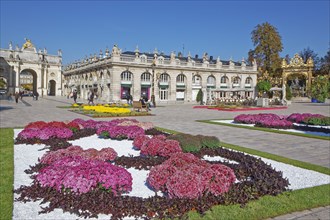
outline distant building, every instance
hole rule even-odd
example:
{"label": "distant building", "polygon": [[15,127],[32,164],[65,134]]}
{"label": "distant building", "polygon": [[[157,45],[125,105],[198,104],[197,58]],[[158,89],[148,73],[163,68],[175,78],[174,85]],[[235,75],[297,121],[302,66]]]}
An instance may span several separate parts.
{"label": "distant building", "polygon": [[47,54],[47,50],[45,49],[37,51],[37,50],[30,40],[26,39],[26,41],[20,49],[17,44],[14,49],[11,42],[8,49],[0,49],[0,76],[6,83],[6,87],[9,92],[13,93],[22,89],[22,85],[27,84],[32,84],[33,92],[37,92],[41,95],[62,95],[62,58],[61,51],[58,51],[58,55],[51,55]]}
{"label": "distant building", "polygon": [[108,102],[112,102],[125,101],[127,95],[132,95],[133,99],[137,100],[141,97],[145,97],[150,100],[154,94],[156,104],[167,103],[180,103],[195,102],[199,90],[203,91],[204,96],[203,100],[210,102],[217,99],[244,98],[255,98],[255,87],[257,80],[257,67],[255,63],[251,66],[246,64],[243,59],[242,62],[224,61],[219,58],[215,59],[205,53],[202,58],[191,57],[190,52],[187,57],[177,56],[173,53],[167,55],[160,53],[156,50],[152,53],[140,53],[138,48],[134,51],[129,51],[123,52],[115,45],[110,52],[107,48],[104,55],[101,50],[99,55],[91,56],[80,61],[74,62],[65,67],[63,73],[63,89],[65,94],[69,93],[73,90],[77,90],[82,99],[87,99],[89,92],[92,90],[96,93],[101,101]]}

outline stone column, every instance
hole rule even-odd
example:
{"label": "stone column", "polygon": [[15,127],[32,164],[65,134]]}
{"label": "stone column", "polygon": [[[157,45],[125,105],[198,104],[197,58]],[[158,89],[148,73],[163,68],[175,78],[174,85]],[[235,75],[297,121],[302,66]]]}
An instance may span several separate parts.
{"label": "stone column", "polygon": [[190,72],[191,73],[187,73],[186,76],[186,92],[187,98],[186,96],[186,101],[191,102],[192,100],[192,73]]}

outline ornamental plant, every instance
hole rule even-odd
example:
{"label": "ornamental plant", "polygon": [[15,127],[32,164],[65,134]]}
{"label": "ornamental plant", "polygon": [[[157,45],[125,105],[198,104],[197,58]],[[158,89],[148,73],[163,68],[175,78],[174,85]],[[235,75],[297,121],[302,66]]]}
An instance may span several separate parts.
{"label": "ornamental plant", "polygon": [[56,127],[45,127],[40,129],[32,128],[26,128],[18,134],[18,138],[23,139],[28,139],[35,138],[43,140],[47,140],[51,138],[56,138],[65,139],[70,137],[74,134],[73,133],[69,128],[62,127],[64,128]]}
{"label": "ornamental plant", "polygon": [[330,117],[322,116],[310,116],[312,117],[308,117],[304,119],[303,119],[302,123],[309,125],[327,126],[330,126]]}
{"label": "ornamental plant", "polygon": [[114,149],[110,148],[102,148],[101,150],[91,149],[84,150],[79,146],[71,146],[65,149],[61,149],[54,151],[50,151],[43,155],[40,161],[43,164],[50,164],[62,158],[70,156],[74,157],[75,156],[80,156],[85,159],[93,160],[108,161],[108,160],[112,161],[116,159],[117,155],[117,154]]}
{"label": "ornamental plant", "polygon": [[38,122],[33,122],[28,124],[18,136],[18,138],[25,139],[29,139],[34,138],[42,140],[47,140],[51,138],[58,138],[65,139],[71,137],[73,134],[73,132],[77,132],[80,128],[79,124],[73,121],[67,124],[63,122],[55,121],[50,122],[36,121]]}
{"label": "ornamental plant", "polygon": [[293,128],[293,123],[290,121],[286,120],[272,119],[268,118],[264,118],[256,122],[255,126],[258,127],[272,128],[279,129],[289,129]]}
{"label": "ornamental plant", "polygon": [[83,110],[87,111],[91,111],[91,110],[96,112],[105,113],[115,114],[119,115],[123,114],[128,114],[132,111],[128,108],[113,107],[99,106],[83,106]]}
{"label": "ornamental plant", "polygon": [[132,144],[133,144],[133,148],[137,150],[141,150],[141,148],[146,142],[150,140],[150,138],[148,136],[144,135],[139,135],[141,136],[137,136],[134,140]]}
{"label": "ornamental plant", "polygon": [[294,113],[290,115],[286,118],[286,119],[292,122],[297,123],[302,123],[306,118],[315,117],[326,117],[324,116],[319,114],[303,113]]}
{"label": "ornamental plant", "polygon": [[90,160],[77,156],[74,157],[65,157],[58,160],[46,167],[40,170],[36,177],[36,179],[42,187],[50,187],[54,188],[58,191],[63,191],[68,190],[76,194],[83,194],[98,188],[110,191],[115,195],[119,195],[132,191],[132,175],[125,169],[106,162],[94,160]]}
{"label": "ornamental plant", "polygon": [[219,164],[212,165],[200,159],[189,153],[173,153],[171,157],[160,165],[155,166],[151,169],[146,182],[156,191],[160,190],[163,192],[168,194],[169,198],[182,198],[193,199],[201,197],[206,194],[212,194],[217,196],[227,192],[236,179],[234,172],[232,169],[226,166]]}
{"label": "ornamental plant", "polygon": [[166,139],[166,136],[162,135],[157,135],[150,138],[152,139],[139,137],[138,141],[137,139],[137,144],[141,146],[140,148],[141,150],[141,155],[148,156],[156,156],[169,157],[172,153],[182,152],[182,150],[178,141],[174,140]]}
{"label": "ornamental plant", "polygon": [[125,139],[133,140],[136,137],[144,134],[144,130],[140,127],[136,126],[103,126],[97,129],[97,134],[99,137],[106,138],[116,139],[120,140]]}

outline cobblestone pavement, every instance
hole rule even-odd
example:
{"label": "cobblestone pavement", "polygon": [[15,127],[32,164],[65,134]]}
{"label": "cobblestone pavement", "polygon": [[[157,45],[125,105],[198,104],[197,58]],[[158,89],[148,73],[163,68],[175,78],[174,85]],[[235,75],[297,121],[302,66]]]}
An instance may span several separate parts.
{"label": "cobblestone pavement", "polygon": [[[286,109],[282,110],[271,110],[240,112],[230,112],[202,109],[193,109],[193,104],[171,105],[157,106],[157,108],[152,108],[152,116],[134,117],[140,121],[152,122],[157,126],[182,132],[193,134],[198,134],[217,136],[221,141],[286,157],[330,168],[330,145],[329,141],[303,137],[244,129],[196,122],[196,120],[221,119],[228,119],[240,114],[271,113],[286,115],[293,113],[317,113],[330,116],[330,108],[329,104],[314,103],[294,103]],[[90,117],[71,112],[64,108],[56,108],[59,106],[67,106],[74,101],[65,97],[39,97],[38,101],[33,100],[32,97],[25,97],[16,104],[14,101],[0,99],[0,128],[13,127],[23,127],[30,122],[39,120],[46,121],[61,120],[59,121],[71,120],[76,118],[91,119]],[[327,206],[272,218],[277,220],[284,219],[297,219],[301,220],[310,219],[315,219],[330,220],[330,206]],[[94,120],[110,120],[105,118]]]}

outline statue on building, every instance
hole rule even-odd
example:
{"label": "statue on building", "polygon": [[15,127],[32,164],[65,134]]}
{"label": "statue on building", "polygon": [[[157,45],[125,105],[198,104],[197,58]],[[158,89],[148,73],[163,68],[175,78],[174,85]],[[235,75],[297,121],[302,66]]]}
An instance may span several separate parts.
{"label": "statue on building", "polygon": [[9,50],[12,50],[12,41],[10,41],[9,46]]}
{"label": "statue on building", "polygon": [[58,51],[58,56],[62,56],[62,52],[60,48]]}
{"label": "statue on building", "polygon": [[175,59],[175,53],[172,51],[170,55],[171,62],[172,61],[176,60]]}
{"label": "statue on building", "polygon": [[120,51],[121,52],[116,44],[115,44],[112,49],[112,55],[120,55]]}
{"label": "statue on building", "polygon": [[34,46],[31,41],[30,39],[25,38],[25,42],[26,41],[23,45],[23,47],[24,49],[29,48],[33,48]]}

